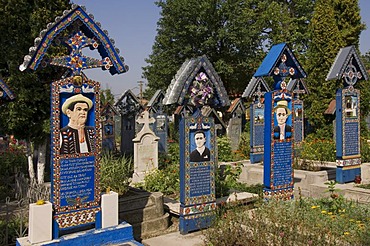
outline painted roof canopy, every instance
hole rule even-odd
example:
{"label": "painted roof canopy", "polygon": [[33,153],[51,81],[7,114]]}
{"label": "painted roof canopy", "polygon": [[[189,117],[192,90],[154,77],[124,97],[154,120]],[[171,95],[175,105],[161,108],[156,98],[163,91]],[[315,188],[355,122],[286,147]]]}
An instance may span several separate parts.
{"label": "painted roof canopy", "polygon": [[[87,13],[85,7],[73,4],[71,10],[65,10],[62,16],[55,17],[55,22],[48,24],[46,28],[40,32],[39,36],[34,39],[34,46],[29,47],[29,54],[24,57],[24,62],[20,65],[19,69],[23,71],[28,68],[34,70],[36,70],[40,64],[50,64],[69,68],[73,75],[79,75],[83,69],[98,67],[102,67],[103,70],[108,70],[112,75],[127,72],[128,66],[124,64],[124,58],[118,55],[120,51],[114,47],[114,40],[109,38],[107,30],[101,30],[101,24],[94,21],[94,16]],[[45,55],[50,45],[65,45],[71,54],[60,57],[46,58]],[[101,60],[84,56],[81,51],[85,47],[92,49],[97,49],[101,57]],[[68,28],[68,37],[61,33]]]}
{"label": "painted roof canopy", "polygon": [[303,79],[291,79],[288,84],[287,86],[287,90],[294,92],[294,93],[307,94],[309,93],[308,87],[307,86]]}
{"label": "painted roof canopy", "polygon": [[293,79],[303,78],[307,77],[305,72],[290,49],[286,43],[281,43],[276,45],[272,46],[269,52],[264,59],[254,75],[254,77],[272,76],[275,82],[274,89],[280,89],[280,82],[284,81],[285,77],[289,77]]}
{"label": "painted roof canopy", "polygon": [[[196,104],[200,102],[196,100],[205,100],[204,105],[208,105],[210,104],[215,107],[220,107],[229,106],[230,102],[226,91],[220,78],[216,72],[213,66],[207,57],[204,55],[197,58],[193,58],[184,62],[178,71],[171,83],[167,89],[166,94],[163,100],[164,105],[176,104],[181,105],[188,104]],[[211,102],[207,102],[207,98],[212,99]]]}
{"label": "painted roof canopy", "polygon": [[156,113],[158,111],[162,109],[163,104],[163,100],[165,96],[165,95],[162,90],[157,90],[150,100],[148,104],[147,105],[149,111],[152,111]]}
{"label": "painted roof canopy", "polygon": [[268,85],[265,80],[261,77],[252,77],[250,81],[247,86],[242,95],[242,98],[250,98],[253,96],[259,94],[257,93],[261,93],[261,96],[265,93],[270,91],[270,89]]}
{"label": "painted roof canopy", "polygon": [[354,46],[348,46],[340,49],[335,59],[327,76],[326,80],[341,79],[342,77],[347,85],[354,85],[357,81],[362,80],[368,80],[368,75],[366,69],[359,56]]}
{"label": "painted roof canopy", "polygon": [[117,108],[121,115],[127,115],[138,114],[141,110],[142,112],[143,108],[139,100],[134,94],[131,90],[126,90],[121,96],[118,100],[114,105]]}

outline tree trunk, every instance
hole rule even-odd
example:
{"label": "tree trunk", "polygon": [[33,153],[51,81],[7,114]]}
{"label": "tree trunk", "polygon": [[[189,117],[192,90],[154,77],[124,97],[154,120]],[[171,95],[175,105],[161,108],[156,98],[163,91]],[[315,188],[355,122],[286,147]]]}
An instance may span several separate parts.
{"label": "tree trunk", "polygon": [[31,183],[35,182],[35,173],[33,165],[33,159],[32,148],[31,143],[27,141],[26,143],[27,151],[26,155],[27,155],[28,164],[28,168],[30,180]]}
{"label": "tree trunk", "polygon": [[38,146],[38,150],[37,167],[37,180],[38,184],[43,184],[44,182],[44,178],[46,154],[46,139],[43,143]]}

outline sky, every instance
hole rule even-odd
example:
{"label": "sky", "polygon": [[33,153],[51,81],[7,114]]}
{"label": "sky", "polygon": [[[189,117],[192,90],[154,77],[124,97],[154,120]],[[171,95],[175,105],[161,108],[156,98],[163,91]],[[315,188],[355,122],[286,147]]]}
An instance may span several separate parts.
{"label": "sky", "polygon": [[[110,73],[99,68],[84,70],[85,74],[90,78],[101,83],[101,89],[109,88],[117,99],[128,89],[132,90],[135,94],[139,94],[139,80],[144,82],[144,89],[147,82],[142,76],[142,68],[148,65],[145,61],[152,52],[152,48],[157,32],[157,23],[160,17],[160,8],[155,5],[155,0],[72,0],[72,2],[86,7],[86,12],[94,15],[94,20],[101,23],[101,28],[108,31],[109,35],[115,42],[115,47],[120,50],[120,54],[125,59],[124,63],[129,66],[129,70],[125,73],[112,75]],[[360,51],[363,54],[370,50],[370,0],[359,0],[362,22],[367,25],[367,29],[362,32],[360,38]],[[94,51],[98,56],[98,52]]]}

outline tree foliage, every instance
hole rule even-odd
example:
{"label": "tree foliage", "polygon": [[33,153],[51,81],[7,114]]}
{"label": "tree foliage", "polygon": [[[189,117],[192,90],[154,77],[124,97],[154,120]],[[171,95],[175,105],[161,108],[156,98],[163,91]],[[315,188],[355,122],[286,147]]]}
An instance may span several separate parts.
{"label": "tree foliage", "polygon": [[[333,132],[332,121],[334,116],[323,115],[331,100],[335,100],[335,93],[337,89],[343,87],[343,82],[339,80],[334,80],[326,81],[326,77],[340,48],[342,48],[350,45],[354,45],[358,48],[360,32],[365,28],[358,19],[359,14],[358,1],[339,1],[333,0],[329,1],[325,0],[317,0],[315,6],[314,13],[309,25],[310,43],[307,55],[307,61],[305,65],[305,69],[309,76],[306,81],[310,91],[311,92],[306,101],[307,109],[307,114],[310,124],[315,132],[321,137],[331,138]],[[357,15],[354,13],[348,14],[351,10],[358,11]],[[352,24],[350,25],[344,24],[347,22]]]}
{"label": "tree foliage", "polygon": [[38,36],[40,31],[46,28],[47,24],[54,21],[55,17],[62,14],[65,9],[70,9],[69,0],[58,0],[54,1],[40,0],[35,1],[17,0],[0,1],[0,32],[1,32],[0,41],[2,48],[0,51],[0,73],[4,80],[10,87],[16,96],[16,101],[3,106],[0,112],[0,125],[6,132],[14,134],[18,138],[39,142],[44,140],[47,135],[50,131],[49,125],[50,115],[50,84],[52,80],[59,78],[63,74],[60,69],[50,67],[36,72],[20,72],[18,68],[23,61],[24,55],[28,54],[28,49],[34,44],[33,40]]}

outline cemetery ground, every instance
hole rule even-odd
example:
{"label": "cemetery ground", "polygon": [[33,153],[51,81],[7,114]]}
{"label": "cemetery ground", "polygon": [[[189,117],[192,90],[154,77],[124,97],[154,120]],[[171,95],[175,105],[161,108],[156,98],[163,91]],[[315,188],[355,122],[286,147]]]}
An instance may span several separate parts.
{"label": "cemetery ground", "polygon": [[[240,201],[229,203],[220,203],[215,214],[216,218],[211,228],[179,236],[178,215],[170,213],[168,228],[150,233],[140,238],[144,245],[154,245],[155,239],[162,239],[161,246],[166,245],[164,240],[183,240],[191,242],[190,238],[204,245],[369,245],[370,239],[370,212],[368,206],[370,199],[370,170],[369,165],[370,148],[366,141],[362,144],[363,162],[363,178],[361,184],[350,183],[340,184],[335,183],[335,167],[333,154],[335,147],[333,140],[306,139],[300,149],[299,156],[295,161],[295,198],[290,201],[275,201],[263,202],[262,196],[263,164],[250,164],[248,160],[249,149],[248,134],[244,133],[239,149],[235,152],[231,151],[230,144],[225,137],[218,138],[218,147],[219,167],[216,172],[216,193],[218,198],[224,197],[237,191],[256,194],[257,199],[247,203]],[[176,142],[169,144],[169,154],[160,156],[159,169],[145,177],[145,184],[135,187],[144,191],[163,193],[165,199],[177,200],[179,195],[179,146]],[[118,192],[122,198],[129,195],[130,181],[133,170],[131,158],[109,153],[104,155],[101,162],[102,176],[101,180],[103,190],[110,189]],[[13,245],[15,238],[27,235],[27,210],[21,210],[19,206],[15,205],[9,209],[17,208],[6,215],[5,197],[10,196],[12,201],[17,200],[14,196],[16,185],[7,186],[2,181],[1,186],[1,215],[0,227],[1,245]],[[15,152],[1,154],[2,162],[7,164],[1,167],[1,181],[6,180],[10,184],[14,178],[14,174],[20,172],[27,173],[26,162],[21,152]]]}

